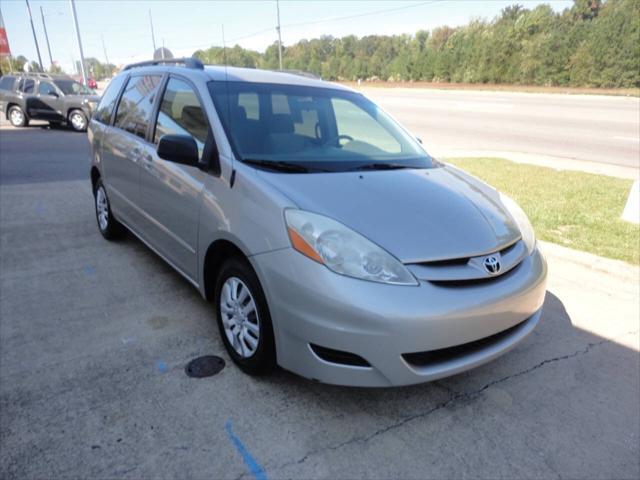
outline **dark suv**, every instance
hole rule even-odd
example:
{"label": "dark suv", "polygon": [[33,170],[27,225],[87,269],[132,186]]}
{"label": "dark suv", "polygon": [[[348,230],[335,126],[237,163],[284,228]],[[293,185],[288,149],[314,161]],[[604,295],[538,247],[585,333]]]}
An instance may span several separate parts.
{"label": "dark suv", "polygon": [[65,76],[57,76],[41,73],[9,74],[0,78],[0,109],[13,126],[20,127],[28,125],[30,119],[45,120],[54,125],[67,124],[77,131],[85,131],[87,127],[89,118],[99,99],[95,92],[69,77]]}

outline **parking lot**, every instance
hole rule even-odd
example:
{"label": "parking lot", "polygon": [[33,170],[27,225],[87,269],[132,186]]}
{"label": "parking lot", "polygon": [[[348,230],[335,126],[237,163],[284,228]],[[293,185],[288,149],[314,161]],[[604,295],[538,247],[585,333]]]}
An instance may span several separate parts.
{"label": "parking lot", "polygon": [[[251,378],[241,373],[225,354],[212,309],[184,279],[133,237],[112,244],[102,239],[96,226],[88,177],[89,147],[85,134],[39,126],[18,129],[2,126],[0,136],[0,478],[615,478],[640,477],[640,376],[638,328],[638,268],[544,243],[550,269],[549,288],[541,324],[525,342],[494,362],[455,377],[418,386],[392,389],[361,389],[320,385],[281,370],[266,378]],[[185,365],[192,359],[209,353],[223,357],[227,366],[217,375],[199,380],[185,375]]]}

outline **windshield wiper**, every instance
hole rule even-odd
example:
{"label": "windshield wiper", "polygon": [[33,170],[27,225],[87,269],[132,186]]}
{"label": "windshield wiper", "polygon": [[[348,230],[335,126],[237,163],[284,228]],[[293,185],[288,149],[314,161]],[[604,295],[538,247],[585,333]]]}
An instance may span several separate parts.
{"label": "windshield wiper", "polygon": [[394,170],[399,169],[414,168],[406,165],[391,163],[380,162],[376,163],[366,164],[355,168],[355,170]]}
{"label": "windshield wiper", "polygon": [[306,166],[295,163],[286,162],[282,161],[268,160],[252,159],[243,159],[242,161],[245,163],[277,171],[292,173],[308,173],[310,170]]}

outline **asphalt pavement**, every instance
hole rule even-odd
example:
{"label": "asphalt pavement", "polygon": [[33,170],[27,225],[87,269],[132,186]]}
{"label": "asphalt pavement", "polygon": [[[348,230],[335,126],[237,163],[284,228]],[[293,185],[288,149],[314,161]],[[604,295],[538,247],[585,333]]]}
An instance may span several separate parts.
{"label": "asphalt pavement", "polygon": [[[488,365],[444,380],[406,388],[365,390],[316,384],[283,371],[259,380],[242,374],[226,355],[215,324],[214,311],[188,283],[133,237],[106,243],[97,230],[87,172],[89,163],[86,136],[69,131],[35,128],[0,130],[0,478],[198,478],[638,478],[640,474],[640,375],[638,349],[638,268],[545,244],[550,267],[549,289],[540,326],[522,345]],[[189,360],[205,354],[220,355],[227,365],[217,376],[195,379],[184,374]]]}
{"label": "asphalt pavement", "polygon": [[477,156],[481,155],[509,157],[513,153],[598,163],[636,169],[640,168],[640,98],[591,95],[537,94],[509,92],[417,89],[405,88],[362,88],[363,92],[387,110],[413,133],[421,138],[429,151],[438,156]]}

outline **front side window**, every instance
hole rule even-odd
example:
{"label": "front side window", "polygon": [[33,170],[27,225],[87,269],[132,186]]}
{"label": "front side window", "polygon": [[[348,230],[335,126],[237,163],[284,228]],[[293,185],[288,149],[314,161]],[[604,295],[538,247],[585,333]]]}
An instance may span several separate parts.
{"label": "front side window", "polygon": [[210,82],[209,89],[228,136],[236,154],[240,159],[255,164],[292,164],[300,171],[343,171],[365,169],[418,168],[431,168],[436,164],[415,139],[398,126],[394,121],[373,103],[359,93],[336,89],[274,84],[242,82]]}
{"label": "front side window", "polygon": [[155,128],[154,141],[157,144],[162,136],[168,134],[190,135],[194,138],[198,146],[201,159],[209,130],[205,113],[194,90],[188,83],[172,77],[168,82],[163,96]]}
{"label": "front side window", "polygon": [[127,77],[123,75],[115,78],[108,85],[100,101],[93,118],[99,122],[105,124],[109,124],[114,107],[121,89]]}
{"label": "front side window", "polygon": [[160,75],[147,75],[132,77],[128,81],[116,111],[115,126],[131,133],[141,138],[145,138],[158,88],[162,78]]}
{"label": "front side window", "polygon": [[74,80],[70,79],[60,79],[58,80],[54,80],[54,82],[62,92],[66,95],[89,95],[94,93],[94,92],[82,84]]}
{"label": "front side window", "polygon": [[51,94],[57,95],[57,92],[55,88],[51,83],[42,81],[39,84],[38,89],[38,93],[41,95],[53,95]]}

